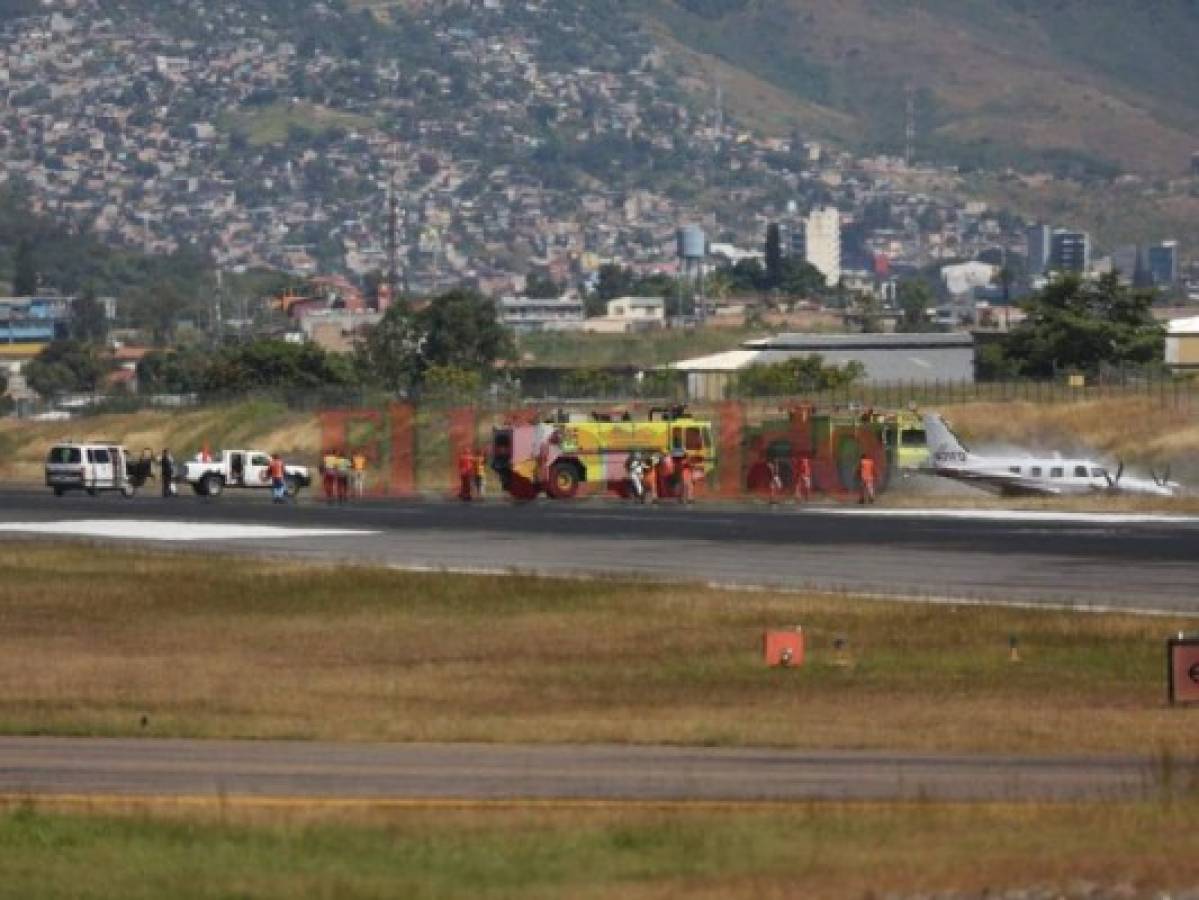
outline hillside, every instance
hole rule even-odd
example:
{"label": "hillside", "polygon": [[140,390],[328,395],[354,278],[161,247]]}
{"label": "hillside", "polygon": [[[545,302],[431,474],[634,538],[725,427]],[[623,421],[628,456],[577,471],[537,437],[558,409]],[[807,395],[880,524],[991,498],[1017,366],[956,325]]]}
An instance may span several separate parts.
{"label": "hillside", "polygon": [[1199,5],[1193,0],[1161,0],[1133,7],[1115,0],[1062,0],[1048,5],[1019,0],[651,0],[644,14],[655,33],[687,50],[678,58],[710,82],[714,70],[723,82],[731,112],[757,122],[794,123],[811,133],[893,152],[902,149],[907,89],[914,91],[919,137],[916,150],[923,159],[979,165],[1015,164],[1069,171],[1105,172],[1112,165],[1137,172],[1180,173],[1199,144],[1199,59],[1192,50],[1199,41]]}

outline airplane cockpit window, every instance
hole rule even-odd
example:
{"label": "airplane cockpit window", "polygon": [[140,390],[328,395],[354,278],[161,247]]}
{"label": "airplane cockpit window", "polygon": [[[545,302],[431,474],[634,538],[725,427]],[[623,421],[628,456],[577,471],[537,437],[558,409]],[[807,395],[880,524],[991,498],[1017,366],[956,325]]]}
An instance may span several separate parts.
{"label": "airplane cockpit window", "polygon": [[1050,478],[1064,478],[1064,467],[1053,467],[1050,471]]}
{"label": "airplane cockpit window", "polygon": [[1079,478],[1088,478],[1088,473],[1086,466],[1076,466],[1074,470],[1074,477]]}

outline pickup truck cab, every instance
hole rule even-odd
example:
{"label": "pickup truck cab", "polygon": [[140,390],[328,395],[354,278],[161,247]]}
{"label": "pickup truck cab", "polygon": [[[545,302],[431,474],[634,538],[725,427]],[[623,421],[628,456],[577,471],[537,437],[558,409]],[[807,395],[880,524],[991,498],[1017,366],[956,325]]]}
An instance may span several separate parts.
{"label": "pickup truck cab", "polygon": [[[189,484],[197,495],[214,497],[219,496],[228,488],[269,489],[271,485],[269,476],[270,454],[255,450],[228,450],[217,454],[213,460],[192,459],[183,464],[182,479]],[[294,496],[300,489],[311,485],[311,478],[307,466],[285,465],[285,476],[288,496]]]}
{"label": "pickup truck cab", "polygon": [[132,497],[149,475],[137,461],[131,459],[125,448],[114,442],[66,442],[54,445],[47,455],[45,466],[45,483],[59,497],[69,490],[82,490],[91,495],[109,491],[118,491],[126,497]]}

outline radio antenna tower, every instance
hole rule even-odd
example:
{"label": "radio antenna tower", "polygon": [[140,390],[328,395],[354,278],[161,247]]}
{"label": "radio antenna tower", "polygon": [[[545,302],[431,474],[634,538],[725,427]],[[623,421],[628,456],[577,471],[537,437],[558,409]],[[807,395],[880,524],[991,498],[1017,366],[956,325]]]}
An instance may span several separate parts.
{"label": "radio antenna tower", "polygon": [[724,131],[724,98],[722,81],[717,77],[715,97],[715,114],[714,119],[715,129],[718,137],[722,136]]}
{"label": "radio antenna tower", "polygon": [[388,207],[387,254],[388,264],[387,281],[390,302],[394,303],[397,298],[399,281],[398,264],[398,200],[396,188],[396,173],[398,166],[398,148],[393,144],[393,164],[388,183],[387,201]]}
{"label": "radio antenna tower", "polygon": [[906,115],[905,138],[905,160],[907,167],[911,168],[914,162],[917,131],[916,123],[915,92],[910,84],[906,90]]}

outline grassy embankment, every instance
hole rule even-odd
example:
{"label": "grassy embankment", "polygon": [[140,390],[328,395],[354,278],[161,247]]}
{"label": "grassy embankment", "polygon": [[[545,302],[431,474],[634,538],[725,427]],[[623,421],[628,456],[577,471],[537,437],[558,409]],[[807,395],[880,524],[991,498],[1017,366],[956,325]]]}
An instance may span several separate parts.
{"label": "grassy embankment", "polygon": [[[1169,468],[1173,477],[1186,485],[1199,486],[1199,420],[1193,412],[1139,396],[1071,403],[979,402],[934,405],[977,450],[997,446],[1047,452],[1058,451],[1127,462],[1130,470],[1144,475]],[[136,454],[143,447],[171,447],[178,459],[192,456],[206,441],[211,448],[246,447],[281,452],[292,462],[316,464],[321,440],[318,415],[291,411],[276,403],[251,401],[228,406],[184,411],[156,411],[98,416],[66,422],[42,423],[0,419],[0,481],[40,483],[47,447],[61,439],[96,437],[121,441]],[[939,491],[930,495],[927,485],[888,494],[883,502],[892,505],[924,504],[933,500],[940,504],[995,505],[1053,509],[1071,508],[1126,509],[1189,512],[1199,507],[1192,498],[1176,500],[1090,497],[1066,501],[1031,501],[989,500],[986,494],[969,490],[957,496]],[[444,414],[428,408],[417,418],[417,464],[422,488],[444,490],[452,471]],[[485,415],[479,419],[479,442],[485,445],[491,421]],[[779,414],[757,409],[754,420]],[[696,407],[697,415],[710,415],[711,409]]]}
{"label": "grassy embankment", "polygon": [[[475,741],[611,742],[983,751],[1194,753],[1193,734],[1164,702],[1163,638],[1196,621],[869,602],[843,597],[731,593],[682,585],[447,577],[368,570],[309,569],[291,564],[133,553],[11,543],[0,551],[0,733]],[[803,625],[810,647],[808,664],[798,670],[765,670],[757,657],[762,629]],[[841,667],[831,644],[838,634],[848,637],[851,665]],[[1018,636],[1023,662],[1008,661],[1010,635]]]}
{"label": "grassy embankment", "polygon": [[37,423],[0,418],[0,481],[40,482],[43,474],[43,464],[48,447],[59,440],[91,438],[120,441],[135,454],[147,446],[157,453],[169,446],[177,459],[189,458],[207,442],[212,450],[224,447],[251,447],[279,451],[299,461],[315,461],[320,439],[318,420],[312,413],[294,412],[277,403],[249,401],[227,406],[188,410],[147,410],[134,413],[103,415],[65,422]]}
{"label": "grassy embankment", "polygon": [[1095,885],[1127,889],[1111,896],[1160,896],[1156,891],[1191,888],[1199,882],[1199,804],[1185,801],[1169,805],[1089,806],[801,806],[771,809],[588,809],[486,808],[458,810],[242,810],[231,804],[200,813],[171,808],[93,815],[17,808],[0,814],[0,897],[334,897],[707,898],[847,898],[944,890],[969,891],[1056,886],[1063,896],[1097,896]]}
{"label": "grassy embankment", "polygon": [[586,334],[552,333],[523,335],[519,340],[518,349],[522,363],[569,367],[633,366],[656,366],[679,360],[738,348],[747,339],[766,336],[767,329],[725,328],[707,328],[698,330],[665,330],[628,334]]}

